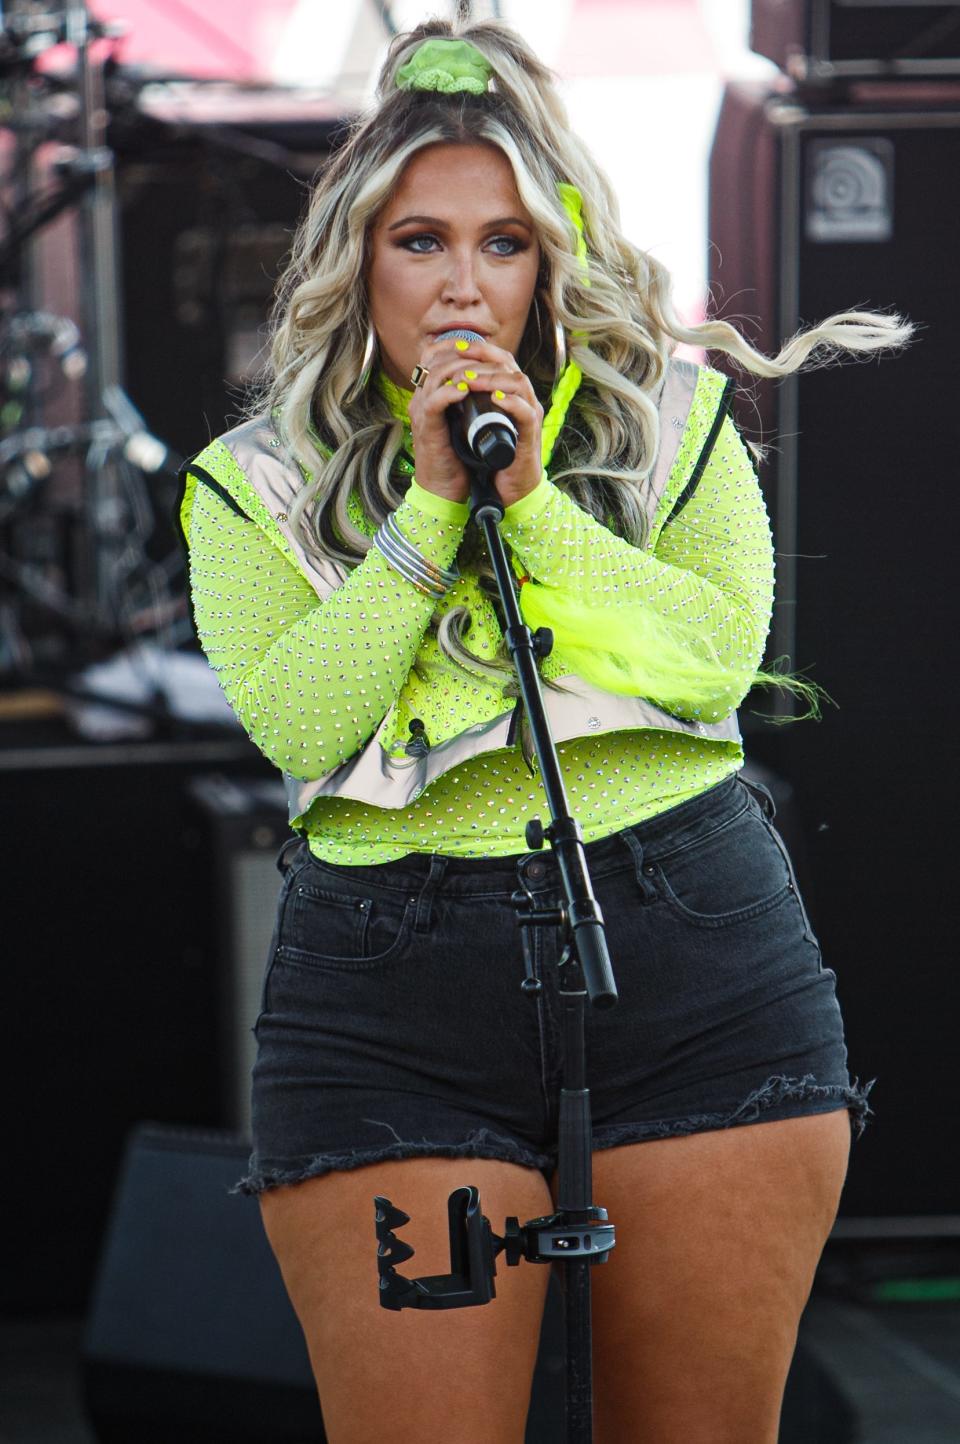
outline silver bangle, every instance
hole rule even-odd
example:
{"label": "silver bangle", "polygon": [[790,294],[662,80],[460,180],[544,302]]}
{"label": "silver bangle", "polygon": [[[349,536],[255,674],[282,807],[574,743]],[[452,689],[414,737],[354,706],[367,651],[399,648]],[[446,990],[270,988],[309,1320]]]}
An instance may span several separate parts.
{"label": "silver bangle", "polygon": [[394,542],[399,553],[405,555],[415,566],[423,568],[433,577],[451,586],[460,577],[460,573],[456,565],[450,568],[444,568],[424,557],[415,549],[402,532],[396,522],[394,514],[390,513],[383,524],[383,528]]}
{"label": "silver bangle", "polygon": [[421,555],[405,538],[391,515],[381,526],[373,537],[373,544],[395,570],[423,593],[436,600],[440,600],[461,575],[458,568],[441,568]]}
{"label": "silver bangle", "polygon": [[378,531],[373,540],[373,545],[385,558],[394,570],[415,586],[421,592],[437,600],[445,595],[446,587],[429,579],[392,550],[392,543]]}

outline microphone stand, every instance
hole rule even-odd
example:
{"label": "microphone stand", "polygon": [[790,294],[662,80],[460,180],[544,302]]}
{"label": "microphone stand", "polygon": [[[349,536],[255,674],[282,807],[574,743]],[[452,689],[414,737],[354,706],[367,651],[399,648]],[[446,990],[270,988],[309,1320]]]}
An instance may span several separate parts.
{"label": "microphone stand", "polygon": [[590,1097],[585,1078],[584,1007],[587,996],[594,1007],[610,1007],[618,1001],[601,911],[593,894],[579,823],[570,815],[555,746],[546,715],[535,658],[549,655],[554,640],[548,627],[532,632],[522,619],[514,579],[498,528],[505,512],[489,471],[455,442],[458,453],[472,470],[471,518],[484,532],[506,618],[506,639],[516,671],[551,816],[546,829],[537,817],[525,824],[527,846],[538,852],[546,836],[557,858],[565,899],[559,908],[539,907],[520,866],[522,890],[513,894],[523,945],[526,972],[521,991],[535,999],[544,986],[536,973],[530,928],[562,927],[565,944],[558,964],[564,1039],[558,1130],[558,1191],[556,1212],[520,1225],[516,1217],[507,1218],[503,1237],[493,1233],[481,1210],[478,1189],[466,1186],[452,1192],[448,1201],[451,1273],[415,1279],[400,1275],[396,1268],[415,1252],[393,1232],[410,1218],[385,1197],[375,1197],[381,1306],[396,1310],[406,1307],[441,1309],[489,1303],[494,1297],[495,1256],[503,1251],[507,1264],[563,1262],[566,1339],[566,1444],[591,1444],[592,1432],[591,1264],[606,1262],[616,1239],[605,1209],[592,1203],[592,1151]]}

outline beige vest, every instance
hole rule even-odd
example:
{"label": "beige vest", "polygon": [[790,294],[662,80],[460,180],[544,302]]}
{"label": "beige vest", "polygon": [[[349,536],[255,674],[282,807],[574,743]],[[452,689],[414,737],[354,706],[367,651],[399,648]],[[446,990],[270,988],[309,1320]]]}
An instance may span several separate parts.
{"label": "beige vest", "polygon": [[[394,735],[395,706],[391,708],[361,750],[320,778],[286,778],[291,821],[302,817],[317,797],[345,797],[382,808],[401,809],[413,803],[431,782],[451,769],[489,751],[515,746],[522,705],[519,699],[500,715],[429,748],[425,756],[395,758],[387,752]],[[566,675],[558,680],[572,691],[563,693],[544,687],[544,707],[555,744],[586,735],[640,728],[683,733],[719,741],[740,742],[736,713],[713,725],[671,716],[643,698],[614,694],[593,687],[575,675]],[[219,438],[275,520],[320,598],[328,596],[345,581],[349,570],[336,562],[309,557],[287,516],[303,477],[284,457],[275,432],[266,418],[255,418]],[[652,525],[686,426],[700,368],[693,364],[673,359],[657,396],[661,441],[648,488],[644,489],[648,506],[648,522]],[[721,394],[709,439],[713,438],[732,383],[728,383]],[[195,460],[198,470],[203,470],[203,454]]]}

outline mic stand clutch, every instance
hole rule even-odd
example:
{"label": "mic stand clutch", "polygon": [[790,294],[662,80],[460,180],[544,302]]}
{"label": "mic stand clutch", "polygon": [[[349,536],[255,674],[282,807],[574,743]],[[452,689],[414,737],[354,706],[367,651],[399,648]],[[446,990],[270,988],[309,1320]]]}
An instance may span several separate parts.
{"label": "mic stand clutch", "polygon": [[539,906],[525,879],[514,897],[526,965],[522,991],[535,999],[543,987],[534,967],[531,927],[563,928],[565,945],[558,965],[564,1033],[564,1056],[558,1124],[558,1192],[556,1213],[520,1224],[516,1217],[507,1218],[503,1237],[495,1234],[482,1212],[477,1188],[461,1187],[448,1200],[451,1274],[414,1279],[401,1276],[396,1269],[415,1252],[393,1232],[410,1218],[385,1197],[375,1198],[381,1305],[394,1311],[406,1307],[441,1309],[488,1303],[495,1297],[496,1254],[504,1252],[508,1266],[562,1261],[565,1299],[567,1444],[589,1444],[592,1439],[592,1364],[590,1266],[606,1260],[616,1240],[605,1209],[592,1203],[592,1151],[590,1101],[585,1079],[584,1004],[587,995],[594,1007],[611,1007],[617,999],[601,911],[593,894],[579,825],[570,815],[554,743],[545,711],[535,658],[550,655],[553,634],[545,627],[533,634],[522,619],[513,574],[498,530],[505,511],[489,472],[463,456],[473,470],[471,517],[484,532],[506,617],[506,639],[518,676],[522,702],[529,724],[551,816],[547,829],[537,817],[527,822],[525,836],[531,851],[541,850],[545,836],[556,854],[565,898],[559,909]]}

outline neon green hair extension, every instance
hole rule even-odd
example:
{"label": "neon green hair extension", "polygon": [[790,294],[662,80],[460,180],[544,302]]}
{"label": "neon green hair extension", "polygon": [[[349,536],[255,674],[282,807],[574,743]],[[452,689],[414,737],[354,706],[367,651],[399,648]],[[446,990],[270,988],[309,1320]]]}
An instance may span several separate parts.
{"label": "neon green hair extension", "polygon": [[556,189],[561,203],[577,234],[576,253],[585,286],[590,286],[587,250],[582,212],[583,198],[578,188],[567,182],[557,182]]}
{"label": "neon green hair extension", "polygon": [[800,677],[784,673],[731,667],[721,661],[706,639],[652,611],[645,603],[625,600],[595,606],[529,579],[520,586],[520,610],[532,631],[543,625],[553,630],[555,656],[566,671],[607,692],[646,698],[669,712],[707,722],[718,721],[727,716],[752,686],[780,685],[803,699],[807,707],[804,718],[818,717],[822,689]]}
{"label": "neon green hair extension", "polygon": [[554,390],[549,411],[545,417],[542,427],[542,465],[546,468],[550,461],[569,409],[582,381],[582,372],[578,364],[570,360]]}
{"label": "neon green hair extension", "polygon": [[[550,408],[542,426],[542,465],[547,468],[571,404],[582,382],[582,372],[577,362],[570,360],[554,389]],[[578,188],[569,183],[557,182],[556,188],[559,199],[577,234],[576,253],[582,274],[583,284],[589,287],[587,251],[582,214],[582,196]]]}

